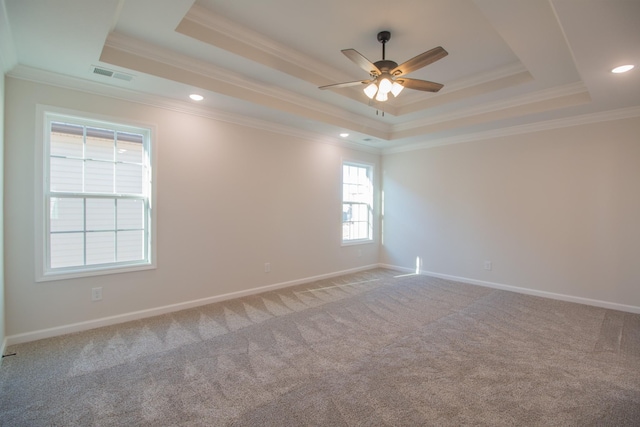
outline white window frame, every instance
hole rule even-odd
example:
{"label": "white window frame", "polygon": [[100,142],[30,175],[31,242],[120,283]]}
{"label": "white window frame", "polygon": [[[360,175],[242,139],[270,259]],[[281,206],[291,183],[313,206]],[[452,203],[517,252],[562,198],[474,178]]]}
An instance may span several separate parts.
{"label": "white window frame", "polygon": [[[373,243],[375,230],[374,224],[375,218],[375,169],[373,164],[359,161],[343,160],[341,163],[341,181],[340,179],[341,188],[340,192],[341,196],[341,225],[340,229],[341,233],[341,245],[344,246]],[[350,166],[362,168],[366,168],[368,172],[368,176],[371,183],[371,191],[370,200],[368,204],[369,221],[368,222],[369,235],[367,238],[351,239],[344,239],[344,233],[343,229],[344,225],[344,208],[343,206],[345,202],[344,187],[344,166]]]}
{"label": "white window frame", "polygon": [[[101,116],[89,113],[49,106],[37,105],[36,135],[35,202],[35,228],[36,278],[37,282],[129,272],[156,268],[156,212],[155,205],[156,196],[155,125],[135,123],[130,120],[118,118]],[[145,139],[144,158],[146,175],[145,180],[148,187],[145,200],[146,210],[144,229],[145,237],[145,256],[143,260],[118,262],[106,264],[58,268],[51,268],[49,258],[50,237],[49,200],[56,195],[50,192],[49,178],[50,152],[50,135],[51,123],[60,121],[87,126],[106,128],[118,131],[143,134]],[[116,194],[100,195],[90,194],[94,196],[111,199],[125,199],[129,196]],[[80,197],[85,193],[77,193],[76,197]]]}

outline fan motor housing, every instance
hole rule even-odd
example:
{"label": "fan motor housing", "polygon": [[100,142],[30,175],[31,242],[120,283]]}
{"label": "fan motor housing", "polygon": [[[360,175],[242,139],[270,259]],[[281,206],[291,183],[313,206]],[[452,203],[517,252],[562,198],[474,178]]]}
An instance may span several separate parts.
{"label": "fan motor housing", "polygon": [[398,65],[395,61],[387,60],[381,60],[374,63],[374,65],[382,72],[389,72],[397,67]]}

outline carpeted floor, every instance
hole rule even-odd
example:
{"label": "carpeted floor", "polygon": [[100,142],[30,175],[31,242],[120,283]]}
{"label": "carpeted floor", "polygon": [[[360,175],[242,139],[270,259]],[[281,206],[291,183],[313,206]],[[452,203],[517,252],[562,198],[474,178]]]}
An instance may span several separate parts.
{"label": "carpeted floor", "polygon": [[6,350],[18,354],[4,359],[0,372],[0,426],[362,426],[460,426],[640,426],[640,315],[557,301],[420,276],[378,269],[114,326],[15,346]]}

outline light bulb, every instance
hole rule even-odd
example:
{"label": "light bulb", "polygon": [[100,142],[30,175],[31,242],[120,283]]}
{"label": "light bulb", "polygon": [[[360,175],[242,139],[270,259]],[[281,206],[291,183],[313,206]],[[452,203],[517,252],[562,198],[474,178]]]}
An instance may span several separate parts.
{"label": "light bulb", "polygon": [[364,90],[364,92],[369,99],[373,99],[373,98],[376,93],[378,89],[375,83],[371,83],[371,84],[367,86]]}
{"label": "light bulb", "polygon": [[403,89],[403,86],[399,83],[394,81],[392,86],[391,91],[395,98],[396,97],[397,97]]}
{"label": "light bulb", "polygon": [[386,92],[382,92],[382,90],[380,90],[377,95],[376,98],[376,100],[382,102],[387,101],[388,97]]}
{"label": "light bulb", "polygon": [[384,92],[382,93],[386,94],[391,91],[392,87],[392,83],[388,78],[384,78],[380,80],[379,85],[379,92]]}

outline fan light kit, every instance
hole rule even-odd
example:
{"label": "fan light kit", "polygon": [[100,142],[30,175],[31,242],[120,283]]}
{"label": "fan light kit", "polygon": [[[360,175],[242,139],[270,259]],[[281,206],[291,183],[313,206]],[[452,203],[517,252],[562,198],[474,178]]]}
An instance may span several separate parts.
{"label": "fan light kit", "polygon": [[381,102],[388,101],[390,92],[395,98],[405,88],[431,92],[438,92],[443,86],[442,84],[421,80],[402,77],[404,75],[430,64],[448,55],[447,51],[439,46],[421,54],[399,65],[395,61],[385,60],[385,45],[390,39],[391,35],[389,31],[382,31],[377,34],[377,39],[382,45],[382,60],[373,63],[354,49],[347,49],[340,51],[352,61],[370,74],[370,79],[328,85],[319,87],[321,89],[335,89],[365,84],[364,92],[369,99]]}

